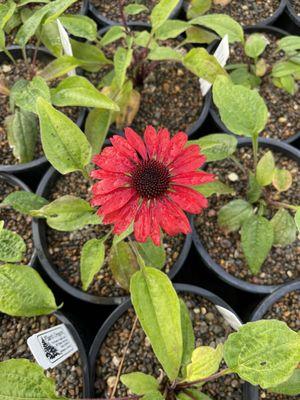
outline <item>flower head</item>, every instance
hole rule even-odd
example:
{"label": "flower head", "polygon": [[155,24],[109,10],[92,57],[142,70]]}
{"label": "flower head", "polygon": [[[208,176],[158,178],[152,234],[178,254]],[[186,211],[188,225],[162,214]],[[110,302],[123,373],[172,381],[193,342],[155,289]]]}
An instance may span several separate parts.
{"label": "flower head", "polygon": [[160,245],[161,229],[172,236],[182,233],[186,234],[191,232],[190,223],[184,211],[194,214],[200,213],[208,204],[207,199],[201,194],[192,188],[192,186],[214,181],[214,176],[199,170],[205,161],[205,156],[201,154],[198,145],[187,145],[187,135],[179,131],[172,139],[167,129],[161,129],[157,132],[152,126],[147,126],[144,135],[144,140],[134,131],[130,128],[125,128],[125,137],[115,135],[111,139],[112,147],[106,147],[100,154],[95,156],[93,162],[100,168],[92,171],[91,177],[101,180],[92,186],[93,197],[92,206],[99,206],[98,214],[103,217],[103,224],[114,224],[114,234],[120,234],[124,231],[134,222],[134,234],[137,241],[145,242],[149,236],[156,245]]}

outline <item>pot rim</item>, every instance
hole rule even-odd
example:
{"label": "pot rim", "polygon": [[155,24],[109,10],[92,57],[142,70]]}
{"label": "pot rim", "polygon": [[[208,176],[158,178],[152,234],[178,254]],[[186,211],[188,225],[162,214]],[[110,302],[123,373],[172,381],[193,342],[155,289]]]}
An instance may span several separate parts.
{"label": "pot rim", "polygon": [[[230,274],[217,263],[211,257],[203,245],[193,222],[192,230],[193,228],[193,242],[200,257],[206,267],[214,272],[221,280],[234,287],[243,291],[250,292],[256,294],[269,294],[286,284],[270,285],[263,285],[255,284],[245,281]],[[271,139],[261,138],[260,137],[259,142],[263,147],[268,147],[273,150],[276,150],[286,155],[290,156],[293,160],[297,161],[300,168],[300,151],[288,144]],[[238,147],[245,146],[251,146],[251,139],[247,138],[238,138]]]}
{"label": "pot rim", "polygon": [[289,16],[295,24],[299,27],[300,27],[300,18],[296,13],[290,1],[288,0],[286,0],[286,5]]}

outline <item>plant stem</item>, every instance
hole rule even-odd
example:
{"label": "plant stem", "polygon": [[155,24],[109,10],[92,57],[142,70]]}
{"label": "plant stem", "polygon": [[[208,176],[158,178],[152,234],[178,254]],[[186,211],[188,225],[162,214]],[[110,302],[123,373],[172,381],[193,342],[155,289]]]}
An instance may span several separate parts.
{"label": "plant stem", "polygon": [[259,137],[255,136],[253,137],[252,138],[252,146],[253,150],[254,164],[254,174],[256,174],[256,170],[258,161],[258,138]]}
{"label": "plant stem", "polygon": [[294,211],[297,211],[299,207],[300,206],[294,206],[283,202],[275,201],[274,201],[270,199],[266,199],[266,201],[268,204],[278,208],[283,208],[290,209]]}
{"label": "plant stem", "polygon": [[126,15],[124,9],[124,0],[119,0],[119,8],[122,21],[122,23],[124,26],[127,33],[130,34],[130,30],[128,26]]}
{"label": "plant stem", "polygon": [[33,57],[32,62],[32,66],[34,67],[36,63],[37,55],[38,51],[41,41],[42,40],[38,39],[37,43],[36,43]]}
{"label": "plant stem", "polygon": [[10,52],[5,48],[4,47],[3,51],[6,55],[13,63],[14,64],[16,64],[16,61]]}
{"label": "plant stem", "polygon": [[[128,340],[124,349],[121,361],[118,369],[116,381],[111,394],[109,398],[110,398],[110,400],[114,399],[115,400],[121,400],[119,399],[114,397],[120,378],[122,371],[123,366],[128,348],[131,340],[135,331],[137,325],[138,319],[137,315],[134,320],[133,324]],[[122,398],[120,399],[124,400],[127,398]],[[140,398],[136,396],[135,398]],[[131,399],[132,399],[132,397],[128,397]]]}
{"label": "plant stem", "polygon": [[237,158],[237,156],[236,158],[233,154],[231,157],[230,155],[230,158],[239,168],[240,169],[246,174],[248,173],[247,168],[244,167]]}
{"label": "plant stem", "polygon": [[26,52],[26,48],[24,47],[22,47],[22,52],[23,58],[25,62],[25,64],[29,65],[28,64],[28,61]]}
{"label": "plant stem", "polygon": [[223,376],[224,375],[231,373],[231,369],[227,368],[221,371],[206,378],[204,378],[190,382],[185,382],[176,386],[176,389],[179,389],[190,388],[198,384],[215,380],[216,379]]}

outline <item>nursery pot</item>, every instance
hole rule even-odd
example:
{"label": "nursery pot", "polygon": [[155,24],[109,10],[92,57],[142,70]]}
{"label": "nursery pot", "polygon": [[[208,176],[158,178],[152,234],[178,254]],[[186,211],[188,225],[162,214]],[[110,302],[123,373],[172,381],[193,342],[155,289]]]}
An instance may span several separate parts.
{"label": "nursery pot", "polygon": [[[205,121],[209,112],[211,104],[211,90],[206,95],[203,100],[203,105],[199,116],[194,123],[190,125],[186,132],[186,133],[191,139],[195,134],[201,127]],[[109,136],[110,137],[116,134],[124,137],[124,131],[111,126],[108,132],[105,142],[106,146],[110,144]],[[129,27],[139,31],[145,30],[145,26],[141,24],[137,24],[129,23]],[[98,31],[100,36],[104,35],[108,30],[111,26],[107,26],[103,28]],[[208,52],[212,51],[214,47],[214,42],[207,47]],[[182,40],[184,39],[182,35],[179,35],[178,38]],[[199,92],[200,90],[200,83],[199,85]],[[178,127],[178,131],[179,129],[181,127]],[[161,61],[162,63],[165,61]]]}
{"label": "nursery pot", "polygon": [[[0,165],[0,172],[5,172],[9,173],[18,174],[32,173],[32,175],[37,174],[39,171],[47,166],[48,162],[45,156],[43,156],[26,163],[10,165]],[[45,60],[48,62],[52,61],[54,58],[52,54],[45,48],[39,46],[37,54],[37,58],[41,60]],[[23,58],[21,47],[13,45],[7,48],[15,59]],[[76,123],[79,127],[83,124],[85,117],[86,110],[81,107],[78,118]],[[29,44],[26,48],[26,52],[29,57],[33,56],[35,49],[35,47]],[[4,62],[11,62],[10,60],[4,52],[0,52],[0,65]]]}
{"label": "nursery pot", "polygon": [[[37,250],[38,257],[43,268],[52,280],[63,290],[78,299],[84,301],[91,303],[105,305],[117,305],[123,303],[129,296],[109,297],[103,297],[87,293],[71,285],[62,278],[53,264],[48,249],[46,241],[46,222],[42,219],[34,219],[32,224],[34,244]],[[51,188],[58,179],[60,175],[52,166],[46,173],[39,186],[36,193],[46,198],[49,196]],[[182,267],[188,255],[191,245],[192,239],[192,235],[187,235],[179,256],[172,267],[169,273],[170,280],[171,278],[172,280]]]}
{"label": "nursery pot", "polygon": [[[258,26],[253,26],[255,27],[251,27],[245,28],[245,33],[247,34],[251,34],[256,32],[263,33],[269,33],[274,35],[278,37],[279,38],[289,35],[289,33],[281,29],[274,27],[266,26],[262,27]],[[223,132],[230,133],[228,134],[233,134],[224,124],[221,119],[217,108],[214,104],[212,98],[210,109],[210,113],[213,119],[216,124],[221,130]],[[299,139],[300,137],[300,131],[295,133],[295,134],[284,140],[283,141],[287,143],[293,143]],[[273,139],[276,140],[281,140],[279,139]]]}
{"label": "nursery pot", "polygon": [[[205,248],[197,231],[194,222],[193,227],[193,241],[198,253],[204,264],[222,280],[231,286],[235,287],[243,291],[252,293],[265,295],[273,292],[285,284],[277,285],[262,285],[251,283],[235,277],[230,274],[215,261],[213,259]],[[265,148],[265,147],[278,152],[286,156],[290,159],[295,160],[300,166],[300,151],[285,143],[269,139],[259,139],[259,145]],[[247,138],[238,138],[238,147],[251,147],[251,140]]]}
{"label": "nursery pot", "polygon": [[[283,285],[263,300],[261,302],[254,311],[251,316],[250,319],[251,322],[260,320],[264,318],[264,316],[273,305],[279,300],[287,294],[294,291],[300,291],[300,280],[299,280]],[[259,400],[259,389],[247,383],[246,383],[245,387],[245,391],[247,394],[249,399]]]}
{"label": "nursery pot", "polygon": [[300,16],[298,15],[297,14],[291,2],[291,0],[286,0],[287,4],[287,7],[288,13],[293,22],[299,27],[300,27]]}
{"label": "nursery pot", "polygon": [[81,15],[87,15],[87,14],[89,10],[89,0],[83,0],[80,12]]}
{"label": "nursery pot", "polygon": [[[121,21],[118,21],[112,20],[106,17],[99,12],[93,3],[93,0],[89,0],[89,10],[92,15],[93,18],[98,24],[103,25],[117,25],[121,23]],[[171,14],[170,13],[169,19],[173,19],[177,17],[182,7],[183,1],[184,0],[180,0],[178,4]],[[128,25],[133,26],[139,26],[148,27],[152,26],[147,22],[139,21],[130,21],[130,17],[129,20]]]}
{"label": "nursery pot", "polygon": [[[3,180],[9,184],[10,184],[13,186],[19,187],[20,189],[24,191],[31,192],[30,188],[23,182],[18,178],[13,175],[8,174],[0,172],[0,189],[1,187],[1,180]],[[37,256],[37,254],[35,249],[33,249],[33,251],[29,264],[29,265],[34,267]],[[0,214],[1,216],[1,211]]]}
{"label": "nursery pot", "polygon": [[[72,323],[61,311],[54,312],[54,314],[58,321],[66,326],[68,330],[76,344],[78,348],[78,352],[80,357],[81,363],[82,372],[83,388],[83,398],[87,398],[91,397],[90,377],[89,368],[89,364],[88,359],[85,348],[81,339],[76,329]],[[29,337],[25,337],[25,343],[28,338]],[[0,315],[1,318],[1,312]]]}
{"label": "nursery pot", "polygon": [[[91,347],[89,354],[90,365],[91,379],[90,378],[92,395],[95,397],[95,391],[94,384],[96,376],[96,364],[100,348],[103,344],[111,329],[116,322],[132,305],[131,300],[129,299],[114,310],[110,316],[106,320],[98,332]],[[209,301],[215,305],[219,305],[229,310],[234,313],[233,309],[224,301],[219,297],[213,293],[202,288],[196,286],[185,284],[175,284],[174,286],[177,292],[186,292],[186,293],[199,296]],[[244,400],[250,400],[250,399],[243,396]],[[243,391],[244,393],[244,386]]]}

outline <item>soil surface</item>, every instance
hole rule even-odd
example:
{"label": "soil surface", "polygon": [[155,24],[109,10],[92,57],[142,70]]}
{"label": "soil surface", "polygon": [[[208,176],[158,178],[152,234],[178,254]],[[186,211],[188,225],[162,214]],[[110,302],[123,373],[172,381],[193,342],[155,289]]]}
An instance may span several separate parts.
{"label": "soil surface", "polygon": [[[295,95],[291,95],[282,89],[278,88],[272,83],[268,74],[263,77],[259,90],[261,95],[265,100],[270,114],[268,122],[265,129],[261,134],[265,137],[275,139],[286,140],[300,131],[300,90]],[[265,59],[268,65],[272,66],[283,57],[283,53],[279,53],[275,54],[276,48],[276,41],[279,39],[273,35],[267,34],[265,36],[267,37],[270,43],[262,55],[261,58]],[[235,43],[230,50],[230,59],[227,64],[246,63],[250,60],[245,54],[241,44]]]}
{"label": "soil surface", "polygon": [[300,5],[299,0],[292,0],[291,2],[294,10],[295,12],[298,16],[299,18],[300,16]]}
{"label": "soil surface", "polygon": [[[135,314],[132,308],[131,308],[120,317],[110,330],[100,349],[96,367],[96,374],[95,387],[96,397],[101,397],[108,396],[114,385],[119,364],[132,327]],[[203,345],[215,347],[220,343],[224,342],[232,330],[219,313],[214,305],[209,301],[196,295],[184,293],[180,295],[184,300],[189,309],[191,318],[193,323],[197,347]],[[149,340],[146,336],[138,323],[137,327],[130,343],[129,347],[122,371],[123,374],[138,371],[158,377],[162,378],[162,370],[152,350]],[[208,383],[203,386],[203,392],[210,396],[215,400],[221,400],[225,399],[242,400],[242,381],[234,375],[229,375],[215,381]],[[119,383],[116,394],[118,396],[125,396],[128,394],[125,386]]]}
{"label": "soil surface", "polygon": [[[201,114],[204,103],[204,99],[200,91],[199,78],[183,67],[181,63],[168,62],[157,62],[142,84],[135,84],[135,89],[141,94],[141,100],[139,110],[131,126],[139,133],[143,135],[146,125],[152,125],[155,127],[166,127],[170,132],[172,136],[180,130],[187,132],[192,125],[197,121]],[[97,73],[85,73],[86,77],[91,80],[92,83],[97,86],[105,74],[109,73],[109,68],[106,67]],[[105,47],[104,51],[109,59],[113,59],[114,52],[120,41]],[[161,45],[174,47],[180,43],[178,39],[161,42]],[[132,68],[129,68],[128,75],[132,77]],[[146,62],[146,68],[150,66],[150,62]],[[114,125],[110,130],[115,131]],[[185,52],[186,48],[181,50]]]}
{"label": "soil surface", "polygon": [[[294,291],[287,294],[274,304],[268,312],[264,316],[265,319],[278,319],[287,323],[290,328],[296,331],[300,331],[299,305],[300,303],[300,290]],[[268,393],[262,389],[260,392],[260,398],[270,400],[299,400],[299,396],[289,396],[278,394]]]}
{"label": "soil surface", "polygon": [[[37,60],[36,65],[36,69],[28,68],[28,66],[23,59],[17,60],[15,65],[7,62],[3,63],[0,67],[0,81],[4,82],[6,87],[11,88],[15,82],[21,79],[25,79],[30,80],[36,73],[44,68],[47,64],[47,60]],[[0,146],[1,150],[0,155],[0,165],[9,165],[18,164],[18,160],[14,156],[13,151],[8,142],[7,137],[7,133],[5,127],[5,118],[11,114],[9,102],[9,96],[0,93]],[[73,107],[60,107],[59,110],[64,113],[75,122],[79,115],[80,109]],[[39,137],[38,136],[34,157],[35,160],[43,155],[42,145]],[[61,78],[50,83],[50,86],[56,86]],[[29,65],[31,65],[31,58],[28,58]]]}
{"label": "soil surface", "polygon": [[[0,316],[0,336],[1,340],[0,351],[0,361],[4,361],[13,358],[25,358],[34,361],[32,354],[27,344],[27,339],[34,334],[59,324],[61,323],[54,315],[28,318],[19,318],[11,317],[2,313]],[[83,373],[80,356],[77,352],[53,369],[46,370],[46,375],[56,381],[56,388],[59,395],[74,399],[83,397]]]}
{"label": "soil surface", "polygon": [[[46,227],[46,238],[48,246],[48,250],[54,265],[57,269],[59,274],[70,284],[81,289],[80,270],[80,255],[83,244],[90,239],[103,237],[110,230],[110,226],[99,225],[95,226],[88,226],[82,229],[71,232],[62,232]],[[81,176],[80,172],[76,172],[60,177],[56,182],[48,197],[51,201],[63,195],[70,194],[90,201],[90,190],[92,183]],[[108,265],[109,257],[109,248],[112,242],[108,240],[106,247],[106,258],[103,266],[100,271],[95,277],[87,292],[95,295],[107,297],[122,296],[127,295],[127,292],[117,285],[115,280]],[[184,234],[174,237],[165,236],[164,240],[164,244],[166,251],[167,259],[164,271],[168,273],[178,258],[183,247],[185,239]]]}
{"label": "soil surface", "polygon": [[232,0],[228,5],[224,6],[213,4],[212,8],[210,9],[209,13],[222,13],[230,15],[234,19],[240,23],[245,26],[252,26],[257,24],[272,16],[277,10],[280,4],[280,0]]}
{"label": "soil surface", "polygon": [[[13,231],[17,233],[22,237],[26,244],[26,251],[23,258],[21,262],[25,264],[29,263],[33,254],[34,247],[32,238],[31,217],[27,217],[18,212],[14,211],[12,208],[6,207],[8,208],[0,208],[0,220],[4,220],[4,228]],[[14,186],[9,183],[0,175],[0,203],[11,193],[17,190],[21,190],[18,186]]]}
{"label": "soil surface", "polygon": [[[93,4],[99,14],[103,17],[110,20],[118,22],[122,22],[121,11],[119,5],[119,0],[91,0],[92,6]],[[136,3],[144,5],[150,10],[143,12],[136,15],[131,15],[127,17],[127,22],[139,22],[150,23],[150,14],[155,5],[158,3],[158,0],[140,0],[136,2]],[[124,0],[124,6],[135,3],[134,1],[130,0]]]}
{"label": "soil surface", "polygon": [[[280,246],[273,246],[258,275],[253,275],[247,265],[243,254],[239,232],[227,233],[220,228],[217,221],[217,216],[220,208],[232,200],[239,198],[246,198],[247,182],[247,176],[231,161],[226,160],[208,164],[207,172],[214,173],[223,182],[235,189],[237,195],[232,195],[212,196],[209,200],[209,208],[200,215],[195,218],[195,226],[202,243],[214,261],[216,262],[230,274],[238,278],[255,284],[266,285],[275,285],[284,283],[298,278],[300,274],[300,237],[299,234],[295,242],[290,245],[284,247]],[[276,162],[276,167],[288,169],[291,173],[293,177],[293,184],[289,190],[281,193],[278,200],[292,204],[299,204],[300,182],[300,172],[299,165],[294,161],[286,158],[276,152],[273,152]],[[252,153],[249,148],[244,147],[236,153],[240,162],[249,169],[253,167],[253,162]],[[270,220],[277,210],[268,207],[267,218]],[[276,199],[277,194],[275,190],[270,188],[270,193],[269,197]],[[259,158],[268,150],[262,148],[259,153]],[[234,174],[237,180],[233,183],[229,177]]]}
{"label": "soil surface", "polygon": [[83,3],[83,0],[78,0],[78,1],[72,4],[65,12],[65,13],[70,14],[80,14]]}

